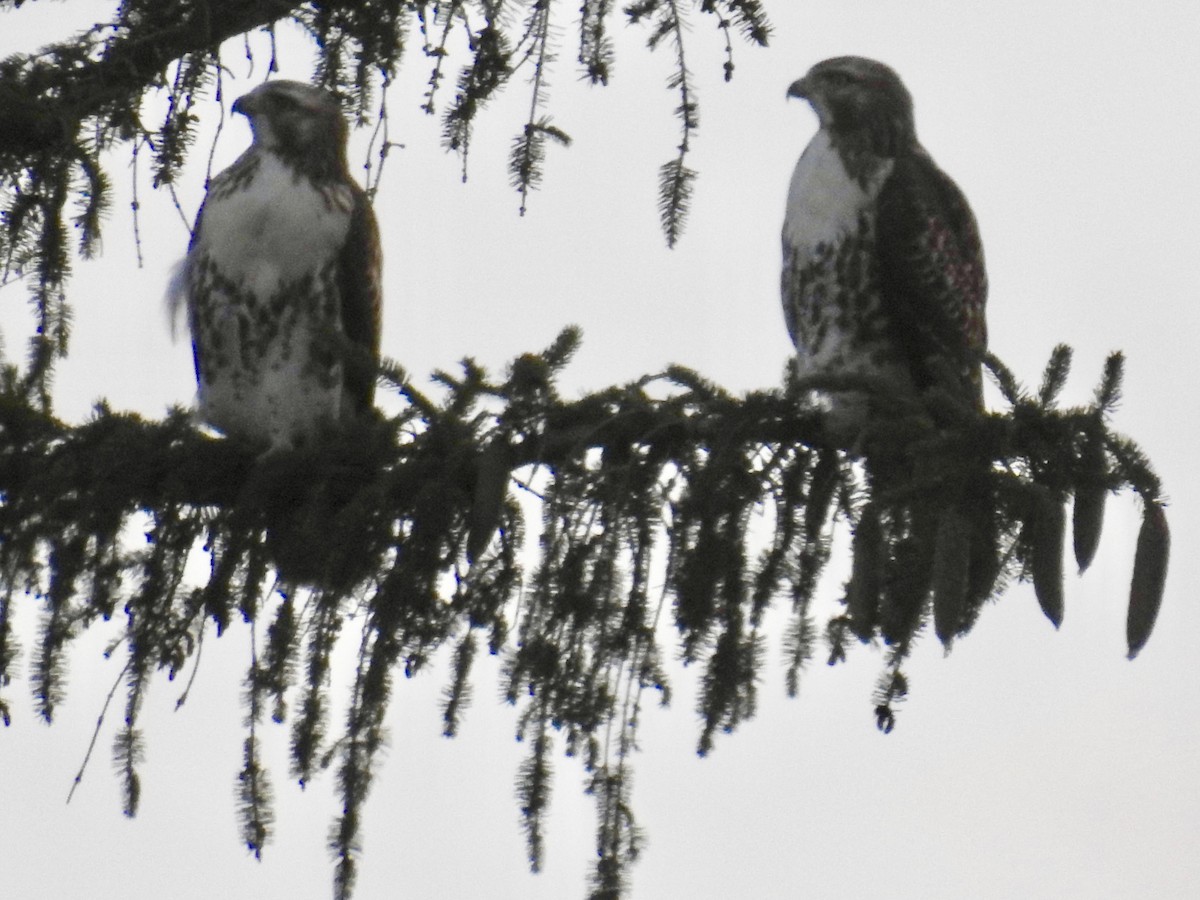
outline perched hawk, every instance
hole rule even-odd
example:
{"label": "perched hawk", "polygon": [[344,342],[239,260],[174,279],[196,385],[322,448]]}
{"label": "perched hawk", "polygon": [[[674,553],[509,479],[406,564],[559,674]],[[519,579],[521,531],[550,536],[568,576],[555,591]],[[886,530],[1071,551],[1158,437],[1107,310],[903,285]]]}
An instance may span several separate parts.
{"label": "perched hawk", "polygon": [[238,160],[212,180],[195,226],[189,251],[172,288],[172,306],[185,302],[194,351],[200,418],[229,436],[271,449],[302,445],[321,430],[368,411],[372,404],[380,337],[380,251],[377,224],[366,195],[349,174],[346,157],[347,125],[333,95],[300,82],[269,81],[237,100],[231,109],[249,118],[254,141]]}
{"label": "perched hawk", "polygon": [[[819,129],[800,157],[791,180],[783,229],[782,300],[787,327],[797,350],[797,374],[817,386],[842,377],[869,379],[909,397],[936,386],[982,410],[980,355],[986,347],[985,305],[987,288],[981,242],[974,217],[958,187],[936,165],[917,140],[910,95],[894,71],[880,63],[856,56],[821,61],[789,88],[788,95],[807,99],[819,118]],[[831,430],[847,435],[861,430],[869,414],[867,394],[851,390],[829,391]]]}

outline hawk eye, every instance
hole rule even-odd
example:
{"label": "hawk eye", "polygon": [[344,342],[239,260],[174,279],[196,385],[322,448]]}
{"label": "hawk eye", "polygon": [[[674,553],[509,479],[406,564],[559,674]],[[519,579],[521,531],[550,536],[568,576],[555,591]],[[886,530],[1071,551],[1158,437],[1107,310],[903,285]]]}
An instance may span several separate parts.
{"label": "hawk eye", "polygon": [[831,86],[836,87],[845,87],[850,85],[853,80],[849,74],[839,71],[832,71],[826,74],[826,79]]}

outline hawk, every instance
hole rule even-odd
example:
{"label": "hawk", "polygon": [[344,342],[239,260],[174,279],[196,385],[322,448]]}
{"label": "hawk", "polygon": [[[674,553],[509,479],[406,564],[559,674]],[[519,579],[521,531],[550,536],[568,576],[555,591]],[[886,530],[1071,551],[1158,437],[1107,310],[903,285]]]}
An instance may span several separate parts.
{"label": "hawk", "polygon": [[271,450],[304,445],[324,430],[366,413],[372,406],[380,340],[381,258],[377,223],[365,192],[350,176],[346,155],[348,128],[333,94],[299,82],[277,80],[265,83],[238,99],[231,109],[248,117],[254,135],[250,148],[212,180],[194,226],[190,248],[171,289],[173,309],[185,302],[193,345],[200,419],[229,436]]}
{"label": "hawk", "polygon": [[[973,408],[982,409],[981,356],[986,347],[985,307],[987,287],[982,247],[975,219],[959,188],[934,162],[916,138],[911,96],[895,72],[879,62],[859,57],[839,57],[820,62],[788,88],[788,96],[808,100],[818,116],[819,128],[798,161],[790,183],[783,229],[782,299],[787,328],[797,350],[796,369],[801,381],[816,386],[862,378],[905,396],[916,396],[935,386]],[[861,432],[870,412],[867,392],[839,387],[827,392],[831,433],[844,435]]]}

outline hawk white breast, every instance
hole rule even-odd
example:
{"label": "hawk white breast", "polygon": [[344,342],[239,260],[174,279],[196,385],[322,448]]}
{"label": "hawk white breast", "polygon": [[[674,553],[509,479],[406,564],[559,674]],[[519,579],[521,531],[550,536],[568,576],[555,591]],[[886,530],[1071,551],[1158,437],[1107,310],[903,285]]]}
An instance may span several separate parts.
{"label": "hawk white breast", "polygon": [[[985,308],[987,288],[982,247],[973,213],[955,183],[937,167],[916,138],[911,98],[897,75],[883,64],[856,56],[823,60],[789,88],[788,95],[807,99],[818,115],[819,129],[798,161],[789,188],[783,232],[782,300],[787,327],[797,350],[796,367],[801,380],[819,386],[845,377],[869,379],[890,391],[914,396],[936,386],[976,408],[982,408],[980,357],[986,346]],[[860,430],[871,414],[869,392],[840,389],[829,391],[831,430],[845,434]]]}
{"label": "hawk white breast", "polygon": [[235,102],[232,109],[250,119],[254,140],[243,156],[213,179],[196,223],[178,287],[185,295],[195,360],[200,418],[229,436],[272,449],[303,444],[324,429],[366,412],[372,405],[380,336],[380,253],[377,223],[365,193],[350,176],[346,158],[347,125],[332,94],[301,83],[281,80],[265,83]]}

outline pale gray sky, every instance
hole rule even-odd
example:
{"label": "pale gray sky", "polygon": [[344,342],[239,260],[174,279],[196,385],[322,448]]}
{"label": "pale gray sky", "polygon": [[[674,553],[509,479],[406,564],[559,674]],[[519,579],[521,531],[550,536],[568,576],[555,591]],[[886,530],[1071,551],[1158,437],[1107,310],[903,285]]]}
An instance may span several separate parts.
{"label": "pale gray sky", "polygon": [[[790,168],[816,126],[809,108],[783,98],[788,85],[818,59],[848,53],[877,57],[898,69],[915,97],[919,135],[964,190],[980,219],[989,265],[991,346],[1022,378],[1036,383],[1052,345],[1065,340],[1077,350],[1067,401],[1089,397],[1108,350],[1126,350],[1128,376],[1116,426],[1139,440],[1156,464],[1172,501],[1173,563],[1155,635],[1135,663],[1124,660],[1125,606],[1139,510],[1129,496],[1111,499],[1099,559],[1083,578],[1068,573],[1065,623],[1056,634],[1025,585],[1013,588],[946,657],[930,637],[910,665],[912,696],[891,736],[876,733],[869,700],[881,657],[862,647],[839,669],[813,665],[795,702],[783,698],[779,619],[757,718],[697,760],[694,673],[674,667],[675,706],[645,715],[634,800],[649,843],[633,874],[632,900],[752,898],[1189,898],[1200,895],[1200,667],[1196,660],[1200,480],[1193,459],[1200,430],[1193,388],[1200,236],[1199,6],[1189,0],[952,3],[948,0],[778,0],[767,4],[777,30],[768,51],[738,47],[734,82],[721,82],[720,38],[697,16],[688,53],[703,107],[692,166],[701,172],[687,233],[676,251],[663,248],[655,202],[657,171],[677,143],[667,53],[645,54],[640,31],[621,28],[613,86],[599,90],[576,83],[567,20],[551,113],[576,143],[549,151],[545,185],[521,220],[503,161],[528,104],[518,91],[489,110],[478,126],[468,184],[438,145],[439,123],[417,111],[426,62],[414,53],[392,98],[394,152],[377,203],[387,253],[384,349],[419,378],[468,354],[493,367],[547,343],[564,324],[580,323],[586,338],[566,385],[583,392],[682,362],[736,391],[778,383],[790,351],[778,303],[779,229]],[[68,698],[51,729],[33,719],[26,680],[6,688],[16,719],[0,736],[0,862],[6,897],[326,898],[333,873],[325,842],[336,806],[332,776],[301,792],[286,779],[286,728],[270,729],[278,830],[262,864],[247,857],[238,839],[233,788],[241,751],[240,682],[250,650],[245,628],[208,642],[189,704],[172,713],[181,684],[156,683],[143,716],[148,748],[139,818],[123,819],[109,758],[116,707],[75,801],[62,805],[119,662],[102,660],[103,636],[88,636],[73,653]],[[593,856],[594,822],[576,762],[560,758],[543,875],[527,874],[512,780],[523,749],[512,741],[515,714],[496,699],[495,666],[484,660],[461,738],[442,740],[436,703],[443,672],[399,683],[389,720],[392,742],[368,803],[358,897],[580,898]],[[73,354],[57,378],[58,413],[77,421],[97,398],[153,416],[192,397],[190,348],[170,341],[161,299],[168,268],[185,250],[188,234],[166,197],[142,191],[145,268],[136,268],[125,183],[119,181],[100,261],[76,268]],[[38,4],[0,16],[0,54],[39,46],[111,3]],[[9,353],[20,353],[22,287],[0,291],[0,314]],[[241,119],[223,133],[217,165],[230,161],[250,138]],[[284,76],[307,78],[308,49],[285,41]],[[191,217],[203,193],[201,157],[181,197]],[[33,645],[36,611],[28,600],[22,612],[23,645]],[[237,49],[227,59],[236,74],[245,69]]]}

